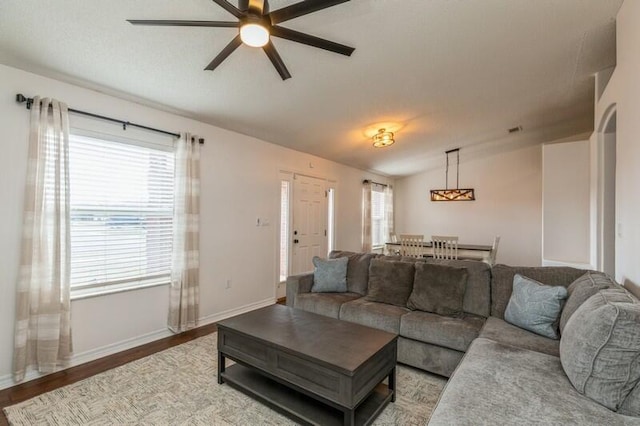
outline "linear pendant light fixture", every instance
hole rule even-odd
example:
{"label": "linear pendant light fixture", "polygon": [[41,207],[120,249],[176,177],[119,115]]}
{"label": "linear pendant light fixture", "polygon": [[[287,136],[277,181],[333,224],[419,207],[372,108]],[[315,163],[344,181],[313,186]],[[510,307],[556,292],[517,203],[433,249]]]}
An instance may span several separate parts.
{"label": "linear pendant light fixture", "polygon": [[[431,195],[431,201],[471,201],[475,200],[474,189],[459,189],[459,147],[445,152],[446,154],[446,180],[445,189],[434,189],[430,191]],[[449,160],[449,154],[455,152],[457,156],[456,169],[456,189],[448,189],[448,182]]]}

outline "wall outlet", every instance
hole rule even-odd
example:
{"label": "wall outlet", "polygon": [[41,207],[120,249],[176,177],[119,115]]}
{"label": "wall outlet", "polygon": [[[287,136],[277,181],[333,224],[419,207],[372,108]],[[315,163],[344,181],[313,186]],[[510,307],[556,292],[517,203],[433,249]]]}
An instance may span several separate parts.
{"label": "wall outlet", "polygon": [[226,287],[224,288],[229,289],[230,289],[232,285],[232,283],[231,279],[227,279],[226,282]]}

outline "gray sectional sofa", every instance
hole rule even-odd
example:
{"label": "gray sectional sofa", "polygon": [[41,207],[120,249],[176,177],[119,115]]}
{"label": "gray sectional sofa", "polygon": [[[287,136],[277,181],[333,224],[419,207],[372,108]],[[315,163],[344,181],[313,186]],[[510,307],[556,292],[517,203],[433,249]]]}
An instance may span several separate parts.
{"label": "gray sectional sofa", "polygon": [[449,377],[459,363],[470,344],[477,337],[490,312],[490,269],[487,264],[475,261],[426,259],[425,262],[465,268],[468,272],[467,285],[463,303],[463,312],[455,316],[444,316],[389,304],[370,301],[365,298],[368,287],[370,262],[373,258],[388,260],[391,269],[393,261],[403,260],[415,263],[416,259],[337,251],[332,251],[330,258],[349,257],[347,272],[347,293],[312,293],[313,273],[287,277],[287,299],[288,306],[385,330],[399,335],[398,346],[398,361],[405,364],[444,376]]}
{"label": "gray sectional sofa", "polygon": [[[398,356],[399,362],[450,378],[429,421],[429,425],[500,425],[523,424],[640,425],[640,381],[629,395],[625,404],[635,406],[633,415],[620,414],[586,396],[587,392],[578,392],[565,372],[560,356],[560,340],[550,339],[509,324],[503,318],[510,299],[515,274],[520,274],[548,285],[568,286],[584,274],[584,270],[565,267],[539,267],[531,268],[497,265],[492,268],[480,262],[470,261],[439,261],[432,259],[418,260],[430,263],[440,263],[467,269],[468,275],[463,312],[455,316],[445,316],[367,300],[368,266],[372,259],[415,262],[415,259],[346,252],[331,252],[330,257],[349,257],[346,293],[312,293],[313,273],[289,277],[287,281],[287,304],[293,307],[394,332],[399,335]],[[565,343],[564,361],[574,357]],[[562,318],[561,329],[566,326],[566,319]],[[616,291],[625,292],[618,285]]]}

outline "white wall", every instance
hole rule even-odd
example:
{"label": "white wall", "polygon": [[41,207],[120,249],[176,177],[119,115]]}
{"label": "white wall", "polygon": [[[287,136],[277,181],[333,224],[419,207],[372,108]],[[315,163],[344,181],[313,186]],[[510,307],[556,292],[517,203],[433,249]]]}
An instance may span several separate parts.
{"label": "white wall", "polygon": [[[618,14],[617,21],[617,66],[605,90],[596,105],[595,116],[595,129],[599,129],[604,117],[609,113],[611,105],[616,105],[617,112],[616,155],[616,219],[617,225],[616,246],[616,279],[629,287],[636,293],[640,293],[640,192],[638,188],[640,181],[640,105],[640,0],[625,0]],[[592,153],[598,153],[599,134],[595,134],[591,139],[592,145]],[[596,193],[596,188],[592,188],[592,193]],[[597,160],[591,163],[597,166]]]}
{"label": "white wall", "polygon": [[[476,201],[464,202],[431,202],[429,190],[443,188],[445,175],[444,167],[397,180],[395,186],[396,233],[424,234],[426,240],[433,235],[458,235],[461,243],[490,245],[497,234],[501,239],[497,257],[497,262],[513,265],[541,265],[542,170],[541,146],[534,146],[462,162],[460,166],[461,178],[460,187],[475,189]],[[455,186],[455,166],[450,174]]]}
{"label": "white wall", "polygon": [[[14,100],[17,93],[55,97],[76,108],[173,131],[189,131],[206,138],[202,154],[201,237],[201,315],[204,321],[212,321],[233,312],[274,302],[276,286],[277,228],[279,209],[279,192],[278,171],[282,169],[305,172],[337,180],[336,247],[347,250],[359,250],[361,246],[361,183],[364,178],[387,182],[385,178],[199,122],[89,90],[0,65],[0,125],[2,129],[0,165],[0,198],[2,205],[0,212],[0,315],[0,388],[9,384],[13,341],[14,296],[16,282],[22,218],[23,192],[25,178],[29,116],[23,105],[17,105]],[[165,335],[168,289],[164,286],[75,301],[72,302],[72,311],[75,363]],[[256,217],[268,218],[271,226],[255,227]],[[232,279],[232,288],[225,289],[226,279]]]}
{"label": "white wall", "polygon": [[543,146],[543,263],[564,264],[581,267],[590,268],[590,149],[588,140],[549,144]]}

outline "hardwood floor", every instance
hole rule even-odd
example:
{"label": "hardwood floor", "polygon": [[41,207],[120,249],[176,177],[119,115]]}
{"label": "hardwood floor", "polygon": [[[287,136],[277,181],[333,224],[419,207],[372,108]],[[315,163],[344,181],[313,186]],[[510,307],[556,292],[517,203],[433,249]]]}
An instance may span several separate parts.
{"label": "hardwood floor", "polygon": [[[0,426],[8,426],[8,422],[2,408],[24,401],[39,395],[82,380],[91,376],[167,349],[217,331],[217,324],[210,324],[172,336],[105,357],[33,380],[4,390],[0,390]],[[276,303],[286,305],[286,297],[278,299]]]}
{"label": "hardwood floor", "polygon": [[58,372],[0,391],[0,426],[8,425],[8,421],[1,408],[21,402],[47,392],[82,380],[91,376],[136,360],[217,331],[217,324],[210,324],[124,351]]}

